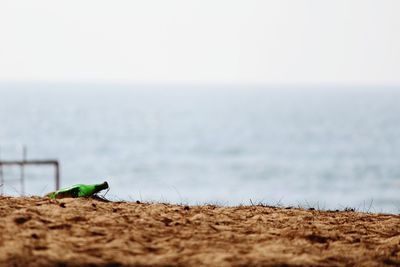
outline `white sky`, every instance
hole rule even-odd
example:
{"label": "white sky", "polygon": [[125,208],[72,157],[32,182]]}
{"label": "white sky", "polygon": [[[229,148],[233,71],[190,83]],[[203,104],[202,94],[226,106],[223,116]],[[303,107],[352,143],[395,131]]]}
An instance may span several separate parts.
{"label": "white sky", "polygon": [[0,5],[0,81],[132,82],[137,83],[201,83],[278,84],[400,84],[400,1],[339,0],[331,1],[319,0],[233,1],[203,0],[193,1],[153,0],[133,1],[67,0],[63,1],[49,0],[7,1],[1,0]]}

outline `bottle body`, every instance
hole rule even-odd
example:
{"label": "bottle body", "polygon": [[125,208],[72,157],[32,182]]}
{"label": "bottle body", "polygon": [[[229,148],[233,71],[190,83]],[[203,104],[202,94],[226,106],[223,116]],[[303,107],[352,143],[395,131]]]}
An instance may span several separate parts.
{"label": "bottle body", "polygon": [[53,199],[64,198],[88,197],[99,192],[100,191],[108,188],[109,187],[107,182],[104,182],[100,184],[93,184],[89,185],[81,184],[74,185],[70,187],[58,190],[58,191],[50,193],[47,196]]}

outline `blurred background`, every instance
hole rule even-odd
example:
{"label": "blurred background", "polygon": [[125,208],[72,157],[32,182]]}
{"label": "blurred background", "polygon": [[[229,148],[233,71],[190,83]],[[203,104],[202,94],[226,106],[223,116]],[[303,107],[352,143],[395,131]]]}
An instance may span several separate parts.
{"label": "blurred background", "polygon": [[[41,0],[35,1],[1,1],[0,6],[0,160],[22,160],[22,147],[27,146],[27,159],[59,159],[61,168],[61,187],[79,183],[97,183],[107,180],[112,187],[107,196],[113,199],[155,201],[191,204],[207,203],[229,205],[260,203],[332,209],[354,208],[366,211],[399,213],[400,209],[400,49],[400,19],[397,15],[400,5],[399,1],[311,1],[78,1],[58,2]],[[50,167],[25,167],[26,195],[42,195],[54,189],[54,170]],[[5,195],[19,195],[19,167],[2,167],[4,182],[1,188]]]}

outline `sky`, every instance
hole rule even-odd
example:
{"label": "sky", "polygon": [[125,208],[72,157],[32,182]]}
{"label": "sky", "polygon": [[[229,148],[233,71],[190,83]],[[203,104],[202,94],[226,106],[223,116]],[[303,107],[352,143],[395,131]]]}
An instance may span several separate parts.
{"label": "sky", "polygon": [[0,81],[97,82],[146,83],[234,84],[277,84],[286,85],[309,84],[372,85],[400,85],[400,1],[340,0],[285,0],[267,1],[203,0],[199,1],[185,0],[108,1],[96,0],[70,0],[66,1],[46,0],[27,1],[11,0],[1,0],[0,5]]}

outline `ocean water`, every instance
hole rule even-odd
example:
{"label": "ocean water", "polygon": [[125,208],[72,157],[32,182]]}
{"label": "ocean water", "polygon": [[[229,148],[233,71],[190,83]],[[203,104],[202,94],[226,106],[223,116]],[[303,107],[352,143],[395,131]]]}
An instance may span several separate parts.
{"label": "ocean water", "polygon": [[[136,200],[194,204],[208,203],[230,205],[257,203],[288,205],[331,209],[351,207],[366,211],[400,213],[400,92],[399,88],[281,88],[221,87],[217,88],[165,87],[59,84],[0,84],[0,159],[21,159],[21,145],[27,145],[29,159],[57,158],[61,163],[61,185],[66,186],[77,183],[95,183],[107,180],[111,187],[107,195],[112,199]],[[53,171],[50,167],[26,167],[26,195],[42,195],[54,188]],[[6,181],[2,188],[5,194],[14,195],[21,191],[17,180],[20,169],[8,167],[3,169]]]}

